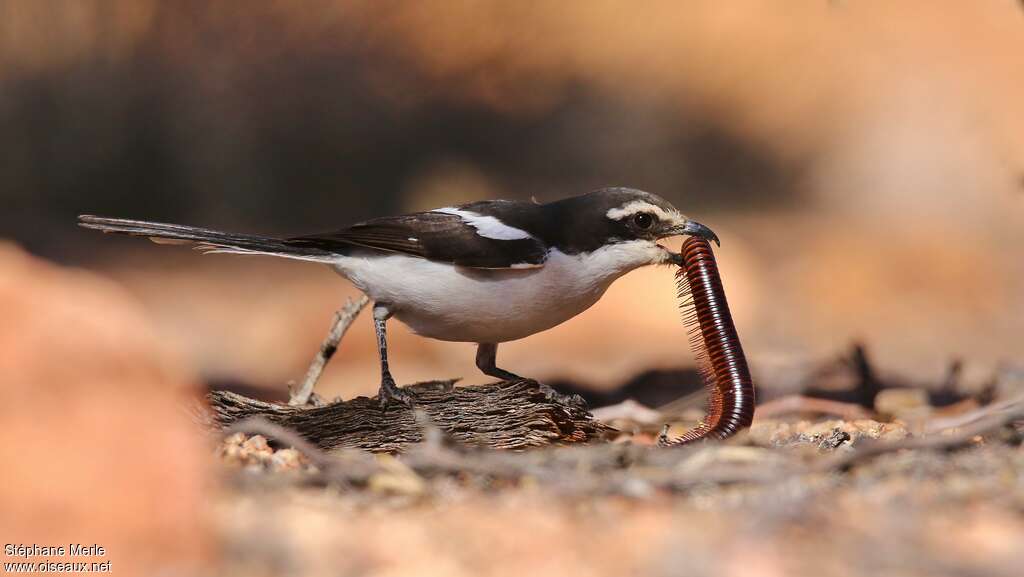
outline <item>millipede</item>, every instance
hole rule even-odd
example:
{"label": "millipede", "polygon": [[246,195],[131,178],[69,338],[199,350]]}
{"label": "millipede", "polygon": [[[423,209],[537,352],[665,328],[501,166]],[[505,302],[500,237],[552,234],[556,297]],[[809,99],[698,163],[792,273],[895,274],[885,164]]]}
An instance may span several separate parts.
{"label": "millipede", "polygon": [[709,243],[704,238],[689,237],[682,246],[682,263],[676,274],[677,287],[684,323],[708,397],[706,417],[696,426],[676,439],[669,439],[664,431],[659,439],[661,446],[676,446],[704,439],[726,439],[751,424],[753,418],[755,393],[748,365],[737,334],[724,292],[717,263]]}

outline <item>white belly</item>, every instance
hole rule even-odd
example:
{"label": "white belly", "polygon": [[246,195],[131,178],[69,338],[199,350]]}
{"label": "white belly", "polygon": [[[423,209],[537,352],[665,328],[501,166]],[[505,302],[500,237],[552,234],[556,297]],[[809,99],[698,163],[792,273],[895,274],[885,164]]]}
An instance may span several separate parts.
{"label": "white belly", "polygon": [[663,250],[652,244],[649,250],[626,243],[579,255],[568,255],[552,250],[544,267],[528,269],[497,269],[489,270],[458,267],[400,254],[372,252],[339,258],[333,267],[375,301],[388,304],[394,312],[394,316],[420,335],[441,340],[462,342],[497,343],[519,339],[553,327],[577,315],[596,303],[613,281],[624,273],[643,265],[659,262],[664,258]]}

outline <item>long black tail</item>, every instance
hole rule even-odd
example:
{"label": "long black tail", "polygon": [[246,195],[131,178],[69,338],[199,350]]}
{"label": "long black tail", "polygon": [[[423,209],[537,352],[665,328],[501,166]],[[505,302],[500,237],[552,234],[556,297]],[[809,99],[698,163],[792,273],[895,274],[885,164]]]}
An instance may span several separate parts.
{"label": "long black tail", "polygon": [[310,261],[327,262],[337,258],[336,254],[319,249],[292,245],[285,239],[255,235],[232,233],[182,225],[102,217],[90,215],[82,215],[77,218],[79,226],[104,232],[149,237],[153,242],[170,244],[187,243],[195,243],[202,251],[219,253],[250,254],[270,255]]}

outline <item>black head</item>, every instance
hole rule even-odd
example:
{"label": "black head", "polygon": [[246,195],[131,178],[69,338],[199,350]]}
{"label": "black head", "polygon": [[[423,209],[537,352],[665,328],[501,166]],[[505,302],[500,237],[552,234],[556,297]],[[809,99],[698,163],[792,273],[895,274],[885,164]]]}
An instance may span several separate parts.
{"label": "black head", "polygon": [[644,191],[627,188],[605,188],[582,195],[555,202],[563,219],[573,224],[561,228],[572,237],[569,244],[579,245],[584,250],[593,250],[597,244],[645,240],[653,242],[666,237],[681,235],[698,236],[718,242],[717,236],[708,227],[689,219],[667,201],[656,195]]}

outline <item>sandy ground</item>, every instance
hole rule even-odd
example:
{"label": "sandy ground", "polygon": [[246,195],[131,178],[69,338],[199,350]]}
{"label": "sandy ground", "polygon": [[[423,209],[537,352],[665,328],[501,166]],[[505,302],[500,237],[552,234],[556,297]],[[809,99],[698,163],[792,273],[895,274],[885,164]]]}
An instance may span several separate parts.
{"label": "sandy ground", "polygon": [[[649,575],[893,575],[897,576],[1018,575],[1024,559],[1024,459],[1017,432],[987,435],[956,451],[910,450],[889,453],[843,468],[821,467],[830,459],[856,452],[875,437],[891,443],[908,435],[905,427],[868,421],[772,422],[758,423],[750,434],[724,445],[658,450],[627,444],[552,449],[520,455],[522,460],[548,463],[517,478],[460,473],[438,474],[404,467],[402,457],[378,456],[379,469],[360,484],[310,483],[312,473],[290,454],[278,459],[259,439],[242,445],[237,437],[213,511],[224,547],[219,570],[228,575]],[[627,465],[607,466],[605,452],[614,450]]]}

